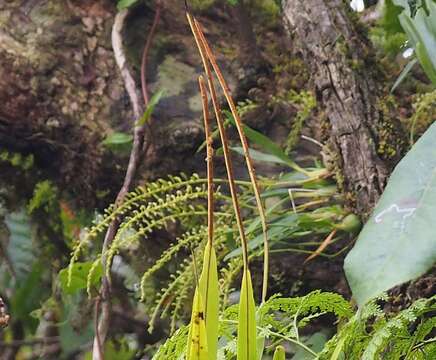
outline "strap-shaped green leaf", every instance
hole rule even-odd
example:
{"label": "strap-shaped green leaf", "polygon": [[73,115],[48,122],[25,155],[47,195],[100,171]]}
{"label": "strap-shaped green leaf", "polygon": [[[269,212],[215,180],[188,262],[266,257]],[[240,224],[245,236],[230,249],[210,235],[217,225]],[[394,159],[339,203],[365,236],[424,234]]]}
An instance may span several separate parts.
{"label": "strap-shaped green leaf", "polygon": [[204,252],[204,256],[203,267],[199,282],[199,286],[202,299],[204,299],[205,319],[206,324],[207,340],[209,360],[215,360],[217,357],[218,329],[219,319],[219,289],[217,265],[216,254],[213,246],[208,242],[206,245]]}
{"label": "strap-shaped green leaf", "polygon": [[251,276],[248,269],[244,269],[242,281],[239,306],[238,327],[237,352],[237,360],[257,360],[257,349],[255,304],[253,294]]}
{"label": "strap-shaped green leaf", "polygon": [[203,303],[201,295],[197,286],[194,295],[192,311],[190,327],[188,336],[187,351],[187,360],[209,360],[207,344],[206,327],[204,316],[205,312]]}

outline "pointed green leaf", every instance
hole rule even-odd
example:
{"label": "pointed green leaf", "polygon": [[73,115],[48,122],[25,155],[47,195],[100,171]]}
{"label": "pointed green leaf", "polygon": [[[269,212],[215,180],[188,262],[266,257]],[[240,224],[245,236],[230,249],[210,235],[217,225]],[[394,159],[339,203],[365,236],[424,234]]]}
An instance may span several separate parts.
{"label": "pointed green leaf", "polygon": [[160,90],[153,94],[153,95],[149,102],[145,111],[141,118],[142,119],[138,119],[137,126],[142,126],[149,121],[150,118],[153,113],[156,106],[159,102],[164,94],[164,90]]}
{"label": "pointed green leaf", "polygon": [[273,360],[285,360],[285,350],[283,346],[279,345],[280,346],[277,346],[275,351],[274,354]]}
{"label": "pointed green leaf", "polygon": [[244,270],[242,281],[239,306],[238,319],[238,328],[237,351],[237,360],[257,360],[257,348],[256,325],[256,313],[251,278],[249,270]]}
{"label": "pointed green leaf", "polygon": [[420,276],[432,267],[436,261],[436,248],[434,238],[434,227],[436,207],[436,124],[435,122],[418,141],[396,167],[389,180],[388,184],[371,217],[361,232],[355,245],[345,259],[345,272],[354,296],[360,306],[364,305],[367,301],[392,287]]}
{"label": "pointed green leaf", "polygon": [[208,354],[210,360],[215,360],[217,357],[218,329],[219,321],[219,290],[218,275],[216,255],[213,245],[211,247],[208,241],[205,248],[204,255],[203,267],[199,282],[200,293],[202,298],[204,301],[205,317],[207,337]]}
{"label": "pointed green leaf", "polygon": [[[248,139],[259,146],[264,150],[270,154],[281,160],[283,163],[297,171],[306,172],[300,166],[290,159],[282,149],[274,142],[266,136],[259,132],[247,126],[248,125],[243,125],[243,129]],[[235,120],[230,112],[224,111],[225,114],[231,123],[236,126]]]}
{"label": "pointed green leaf", "polygon": [[188,337],[187,350],[187,360],[209,360],[207,344],[206,327],[204,316],[205,312],[203,303],[201,295],[197,286],[196,288],[193,301],[191,320]]}
{"label": "pointed green leaf", "polygon": [[342,350],[343,347],[346,339],[346,337],[344,337],[340,339],[332,355],[331,360],[337,360],[339,359],[341,354],[343,353]]}
{"label": "pointed green leaf", "polygon": [[394,92],[397,87],[401,84],[410,72],[414,66],[418,61],[419,60],[415,58],[406,64],[398,77],[395,82],[390,91],[392,93]]}

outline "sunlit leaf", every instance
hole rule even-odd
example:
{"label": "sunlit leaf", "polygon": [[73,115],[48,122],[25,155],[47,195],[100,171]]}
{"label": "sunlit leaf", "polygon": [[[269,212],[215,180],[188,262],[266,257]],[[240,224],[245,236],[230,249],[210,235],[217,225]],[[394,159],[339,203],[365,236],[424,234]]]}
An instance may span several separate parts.
{"label": "sunlit leaf", "polygon": [[209,360],[208,355],[207,340],[205,319],[204,317],[205,311],[201,295],[198,287],[196,287],[193,302],[191,318],[191,322],[189,326],[189,332],[187,346],[187,360]]}
{"label": "sunlit leaf", "polygon": [[216,254],[213,246],[210,246],[209,242],[205,246],[203,267],[199,282],[199,286],[202,299],[204,299],[204,304],[207,339],[207,343],[209,359],[212,360],[216,359],[217,353],[218,334],[219,322],[219,289],[217,265]]}

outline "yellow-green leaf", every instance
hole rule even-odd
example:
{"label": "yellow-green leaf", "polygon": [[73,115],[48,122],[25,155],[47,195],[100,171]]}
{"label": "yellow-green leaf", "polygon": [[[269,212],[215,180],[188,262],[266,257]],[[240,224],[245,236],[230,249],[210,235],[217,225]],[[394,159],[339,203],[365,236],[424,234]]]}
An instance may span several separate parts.
{"label": "yellow-green leaf", "polygon": [[238,327],[237,352],[237,360],[257,360],[257,344],[256,331],[255,308],[251,278],[249,270],[244,270],[242,282],[239,306]]}
{"label": "yellow-green leaf", "polygon": [[345,342],[345,337],[340,339],[332,355],[331,360],[338,360],[340,355],[341,355],[343,346]]}
{"label": "yellow-green leaf", "polygon": [[280,346],[277,346],[275,351],[274,354],[273,360],[285,360],[285,350],[283,346],[279,345]]}
{"label": "yellow-green leaf", "polygon": [[191,320],[188,337],[187,350],[187,360],[209,360],[208,353],[206,331],[206,326],[204,316],[204,307],[201,295],[197,286],[196,288],[193,302]]}
{"label": "yellow-green leaf", "polygon": [[217,265],[216,254],[213,245],[211,246],[208,242],[205,248],[204,255],[203,267],[199,282],[199,285],[201,297],[204,301],[205,318],[208,350],[209,360],[215,360],[217,357],[218,330],[219,314],[219,289]]}

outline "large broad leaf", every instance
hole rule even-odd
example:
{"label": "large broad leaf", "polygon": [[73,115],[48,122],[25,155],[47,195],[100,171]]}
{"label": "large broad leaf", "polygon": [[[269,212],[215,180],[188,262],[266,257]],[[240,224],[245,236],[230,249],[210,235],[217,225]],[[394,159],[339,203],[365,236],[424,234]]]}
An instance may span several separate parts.
{"label": "large broad leaf", "polygon": [[414,279],[423,274],[432,267],[436,260],[436,246],[434,229],[436,209],[436,123],[434,123],[396,167],[383,194],[372,215],[361,232],[356,244],[345,260],[345,272],[355,298],[360,306],[364,304],[370,299],[398,284]]}

